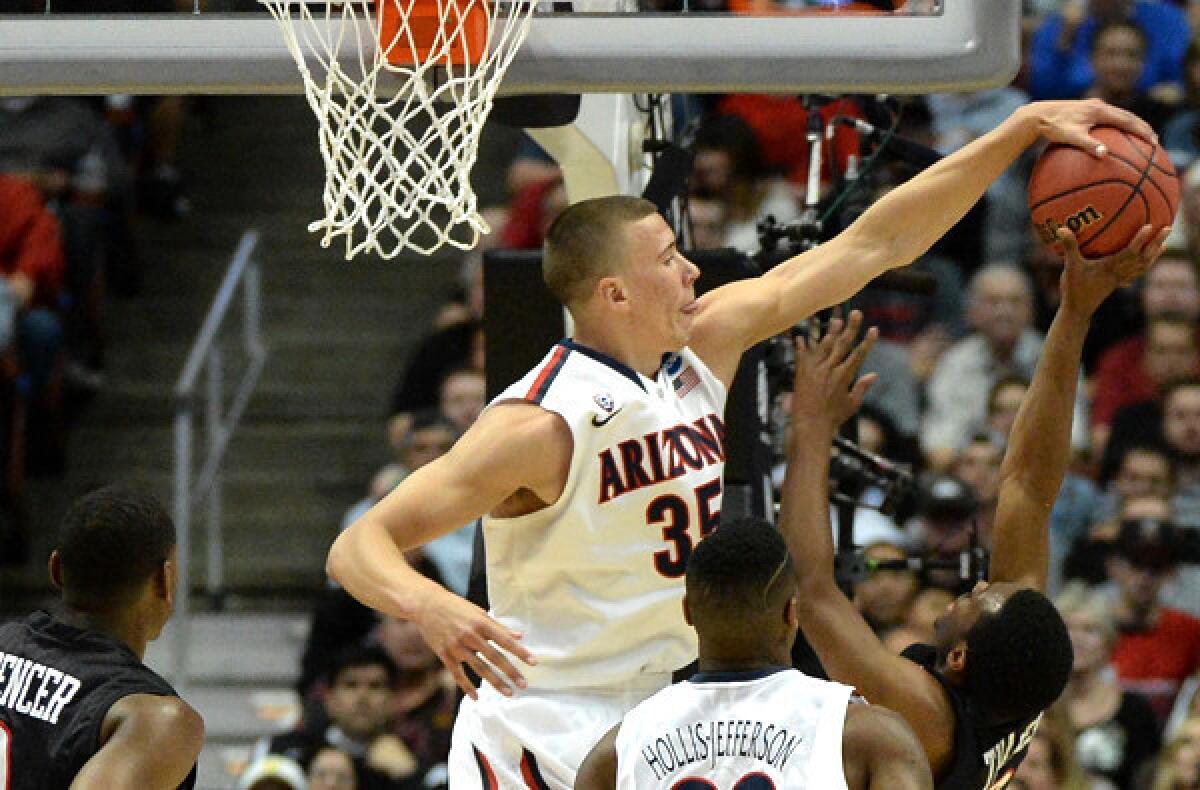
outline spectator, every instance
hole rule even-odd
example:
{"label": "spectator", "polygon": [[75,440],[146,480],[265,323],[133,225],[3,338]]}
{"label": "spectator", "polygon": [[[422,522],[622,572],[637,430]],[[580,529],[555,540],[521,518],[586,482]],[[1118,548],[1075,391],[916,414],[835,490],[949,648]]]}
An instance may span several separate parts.
{"label": "spectator", "polygon": [[280,754],[303,763],[307,755],[318,754],[327,746],[343,751],[353,760],[354,773],[362,790],[401,790],[417,770],[417,762],[405,744],[390,731],[396,708],[397,667],[388,655],[378,647],[351,646],[342,651],[331,665],[324,705],[327,722],[306,720],[301,728],[270,738],[260,746],[260,754]]}
{"label": "spectator", "polygon": [[1180,209],[1168,244],[1173,247],[1182,249],[1190,260],[1200,260],[1200,159],[1187,167],[1181,174],[1181,196]]}
{"label": "spectator", "polygon": [[[1030,99],[1020,88],[1011,85],[970,92],[939,93],[928,97],[933,119],[937,150],[949,154],[993,129],[1018,107]],[[1018,260],[1023,258],[1030,241],[1026,182],[1035,159],[1031,153],[1023,156],[987,189],[987,220],[983,230],[985,236],[984,249],[985,260]]]}
{"label": "spectator", "polygon": [[1147,36],[1149,44],[1147,48],[1148,58],[1136,86],[1145,92],[1162,84],[1177,85],[1182,82],[1182,64],[1190,35],[1187,17],[1178,7],[1156,0],[1065,0],[1060,11],[1047,15],[1030,42],[1030,91],[1034,99],[1082,97],[1095,80],[1089,57],[1096,34],[1104,23],[1131,19]]}
{"label": "spectator", "polygon": [[[1101,355],[1095,370],[1091,415],[1093,452],[1101,456],[1111,428],[1111,422],[1118,410],[1124,406],[1151,399],[1158,395],[1161,384],[1179,376],[1195,374],[1197,365],[1194,361],[1180,358],[1186,341],[1173,337],[1178,331],[1169,330],[1153,360],[1147,353],[1147,332],[1136,334],[1116,343]],[[1195,266],[1179,251],[1169,251],[1149,270],[1142,283],[1140,293],[1141,309],[1147,323],[1166,318],[1189,323],[1194,327],[1200,318],[1200,287]],[[1194,355],[1195,337],[1190,345]],[[1153,373],[1147,370],[1147,364],[1154,369]]]}
{"label": "spectator", "polygon": [[[1175,164],[1180,169],[1195,160],[1200,154],[1200,139],[1197,135],[1200,131],[1200,42],[1193,40],[1189,45],[1185,55],[1183,78],[1184,83],[1183,100],[1180,106],[1164,125],[1161,142]],[[1191,9],[1200,9],[1200,3],[1192,2]]]}
{"label": "spectator", "polygon": [[396,716],[391,729],[404,743],[417,761],[418,767],[415,775],[422,777],[423,786],[433,789],[448,782],[447,760],[450,748],[452,727],[458,701],[458,691],[451,675],[441,664],[412,622],[385,617],[372,634],[373,641],[387,651],[399,668]]}
{"label": "spectator", "polygon": [[907,613],[919,590],[919,583],[916,573],[909,567],[907,550],[902,546],[884,541],[877,541],[864,548],[864,557],[867,567],[867,576],[855,586],[854,603],[875,632],[882,637],[891,630],[903,624]]}
{"label": "spectator", "polygon": [[1055,601],[1070,633],[1074,656],[1071,677],[1061,701],[1064,706],[1075,734],[1075,755],[1082,768],[1092,775],[1105,777],[1119,788],[1130,788],[1141,765],[1154,757],[1160,747],[1159,724],[1149,703],[1141,694],[1121,689],[1110,669],[1111,653],[1117,637],[1116,628],[1108,602],[1104,595],[1075,581]]}
{"label": "spectator", "polygon": [[1031,742],[1025,759],[1018,768],[1009,786],[1010,790],[1114,790],[1112,785],[1102,780],[1089,780],[1079,765],[1074,755],[1072,732],[1060,709],[1056,706],[1046,712]]}
{"label": "spectator", "polygon": [[979,510],[979,500],[972,486],[949,474],[933,474],[921,484],[918,514],[909,528],[917,544],[918,550],[927,562],[935,563],[936,567],[926,569],[924,581],[952,592],[971,585],[959,576],[959,559],[971,546],[976,517]]}
{"label": "spectator", "polygon": [[[1200,366],[1200,352],[1197,348],[1197,323],[1167,315],[1150,320],[1146,330],[1144,351],[1137,371],[1124,371],[1126,382],[1112,382],[1115,375],[1096,382],[1097,399],[1112,409],[1112,415],[1122,414],[1127,424],[1131,414],[1143,414],[1152,419],[1160,394],[1168,391],[1175,383],[1195,378]],[[1109,437],[1104,425],[1097,425],[1094,431],[1103,449]],[[1123,389],[1113,389],[1123,383],[1129,385]]]}
{"label": "spectator", "polygon": [[345,752],[333,746],[325,746],[318,749],[309,762],[307,774],[309,790],[357,790],[360,784],[364,784],[364,790],[369,786],[358,781],[353,758]]}
{"label": "spectator", "polygon": [[1167,522],[1146,519],[1123,523],[1115,541],[1113,554],[1108,561],[1108,573],[1115,583],[1114,617],[1120,633],[1113,651],[1113,662],[1124,690],[1142,692],[1150,702],[1161,725],[1165,720],[1181,684],[1200,664],[1200,620],[1162,603],[1162,591],[1177,563],[1173,551],[1176,540],[1173,527]]}
{"label": "spectator", "polygon": [[1196,790],[1200,785],[1200,746],[1185,736],[1171,740],[1160,754],[1151,790]]}
{"label": "spectator", "polygon": [[265,755],[251,762],[239,777],[238,790],[306,790],[308,784],[304,769],[297,761],[278,755]]}
{"label": "spectator", "polygon": [[0,174],[0,274],[6,286],[0,293],[12,299],[16,307],[15,331],[17,352],[32,394],[30,457],[40,471],[61,474],[65,461],[65,426],[61,389],[63,365],[63,328],[56,312],[63,283],[64,264],[60,225],[47,209],[32,182]]}
{"label": "spectator", "polygon": [[1171,110],[1170,106],[1154,98],[1137,85],[1146,63],[1148,35],[1136,24],[1126,19],[1103,23],[1095,32],[1091,49],[1091,62],[1095,78],[1086,95],[1090,98],[1098,98],[1132,112],[1148,122],[1160,133]]}
{"label": "spectator", "polygon": [[486,404],[486,381],[482,371],[465,367],[449,371],[443,379],[439,388],[439,409],[441,416],[450,422],[459,434],[463,433],[477,418]]}
{"label": "spectator", "polygon": [[695,195],[689,197],[687,205],[690,233],[690,250],[712,250],[726,247],[726,239],[728,232],[728,207],[720,200],[714,197]]}
{"label": "spectator", "polygon": [[395,387],[391,402],[388,435],[393,447],[397,447],[408,431],[413,414],[420,411],[438,409],[438,387],[447,372],[463,367],[483,368],[481,361],[476,359],[476,349],[482,349],[483,325],[479,319],[457,324],[429,334],[417,344]]}
{"label": "spectator", "polygon": [[795,197],[790,186],[780,178],[766,176],[759,146],[752,129],[739,117],[728,115],[719,115],[708,118],[697,131],[693,147],[694,161],[689,188],[693,195],[720,200],[724,204],[727,221],[727,231],[723,246],[733,247],[747,254],[755,254],[760,247],[756,223],[771,214],[780,223],[793,222],[798,216]]}
{"label": "spectator", "polygon": [[[1030,378],[1045,338],[1032,328],[1032,293],[1028,278],[1017,268],[1005,265],[988,265],[976,273],[969,290],[968,316],[975,332],[953,346],[939,359],[929,383],[929,406],[922,429],[922,447],[931,466],[936,469],[947,469],[957,453],[967,442],[974,427],[984,422],[988,394],[996,381],[1010,374]],[[1076,416],[1086,411],[1081,393],[1076,405]],[[1074,438],[1078,445],[1085,441],[1081,435]],[[1084,425],[1077,418],[1076,427]]]}
{"label": "spectator", "polygon": [[546,232],[552,222],[569,204],[565,184],[560,176],[544,180],[531,182],[513,196],[508,220],[500,234],[500,243],[506,247],[518,249],[540,249],[544,240]]}
{"label": "spectator", "polygon": [[411,427],[401,439],[397,448],[397,460],[401,467],[409,473],[413,472],[446,453],[458,437],[458,431],[452,423],[438,412],[429,410],[417,413],[412,420]]}

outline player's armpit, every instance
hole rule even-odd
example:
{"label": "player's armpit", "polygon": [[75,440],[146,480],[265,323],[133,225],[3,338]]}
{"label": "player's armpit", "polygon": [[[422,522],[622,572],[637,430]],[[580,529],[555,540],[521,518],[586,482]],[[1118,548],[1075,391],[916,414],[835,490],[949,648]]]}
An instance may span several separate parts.
{"label": "player's armpit", "polygon": [[847,710],[843,738],[843,765],[849,790],[933,790],[933,777],[921,745],[913,731],[900,716],[892,711],[880,706],[852,705]]}
{"label": "player's armpit", "polygon": [[204,721],[188,704],[176,697],[136,694],[121,699],[111,707],[105,717],[101,732],[102,747],[84,766],[71,785],[71,790],[175,790],[188,777],[203,745]]}
{"label": "player's armpit", "polygon": [[603,736],[593,747],[578,770],[574,786],[575,790],[613,790],[616,786],[618,760],[616,748],[616,739],[621,726],[619,722]]}

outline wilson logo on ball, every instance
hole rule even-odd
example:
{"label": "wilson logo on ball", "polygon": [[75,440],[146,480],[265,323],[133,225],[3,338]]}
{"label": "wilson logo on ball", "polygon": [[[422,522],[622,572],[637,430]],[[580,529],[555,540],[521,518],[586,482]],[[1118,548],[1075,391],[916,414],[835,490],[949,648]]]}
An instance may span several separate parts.
{"label": "wilson logo on ball", "polygon": [[[1078,234],[1080,230],[1102,219],[1104,215],[1091,205],[1089,205],[1080,211],[1067,217],[1063,224],[1073,233]],[[1046,244],[1057,242],[1057,229],[1062,226],[1053,217],[1047,217],[1042,225],[1038,226],[1039,235]]]}

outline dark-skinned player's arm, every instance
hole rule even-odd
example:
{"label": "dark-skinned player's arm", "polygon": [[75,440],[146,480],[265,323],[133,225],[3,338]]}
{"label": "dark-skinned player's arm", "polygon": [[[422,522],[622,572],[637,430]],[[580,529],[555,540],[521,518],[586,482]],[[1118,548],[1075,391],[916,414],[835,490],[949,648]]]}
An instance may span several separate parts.
{"label": "dark-skinned player's arm", "polygon": [[1168,230],[1152,238],[1153,228],[1145,225],[1124,251],[1104,259],[1088,260],[1081,257],[1074,236],[1064,228],[1059,234],[1067,263],[1061,276],[1062,302],[1048,332],[1034,376],[1014,421],[1002,467],[988,578],[992,581],[1013,582],[1044,591],[1049,563],[1048,521],[1070,459],[1070,433],[1082,349],[1094,311],[1113,291],[1144,273],[1160,255]]}
{"label": "dark-skinned player's arm", "polygon": [[843,770],[849,790],[934,790],[933,777],[922,747],[914,732],[899,714],[880,706],[855,704],[848,707],[843,732]]}
{"label": "dark-skinned player's arm", "polygon": [[889,270],[912,263],[962,218],[1009,165],[1039,138],[1074,145],[1095,152],[1099,143],[1088,134],[1093,125],[1114,125],[1151,140],[1154,130],[1137,116],[1097,100],[1040,102],[1023,106],[992,130],[885,195],[837,237],[786,261],[760,277],[743,280],[716,289],[700,298],[689,345],[728,387],[744,350],[781,332],[819,310],[846,301],[871,280]]}
{"label": "dark-skinned player's arm", "polygon": [[578,770],[573,790],[615,790],[617,778],[618,758],[616,748],[616,739],[621,726],[619,722],[611,728],[591,749]]}
{"label": "dark-skinned player's arm", "polygon": [[83,767],[70,786],[71,790],[176,790],[188,776],[203,746],[204,726],[202,719],[189,705],[176,697],[136,694],[122,698],[109,709],[102,724],[100,738],[102,746]]}
{"label": "dark-skinned player's arm", "polygon": [[798,615],[801,628],[832,679],[854,686],[870,703],[886,706],[901,715],[915,732],[935,775],[951,760],[955,717],[948,699],[937,681],[919,665],[887,650],[836,582],[834,576],[834,548],[828,514],[829,461],[832,441],[838,427],[857,409],[874,377],[870,375],[856,381],[857,371],[877,336],[873,329],[862,344],[856,342],[862,316],[855,310],[846,322],[834,318],[823,338],[798,341],[786,475],[783,489],[779,526],[793,560],[798,582]]}
{"label": "dark-skinned player's arm", "polygon": [[414,622],[429,645],[466,693],[474,698],[477,692],[464,670],[465,663],[501,693],[511,694],[511,687],[525,684],[521,673],[499,648],[531,665],[536,660],[520,642],[521,635],[492,619],[485,611],[412,569],[403,554],[479,518],[518,491],[552,504],[561,493],[573,450],[570,431],[560,416],[531,403],[514,402],[490,406],[446,454],[415,471],[336,539],[327,558],[327,570],[355,599],[383,613]]}

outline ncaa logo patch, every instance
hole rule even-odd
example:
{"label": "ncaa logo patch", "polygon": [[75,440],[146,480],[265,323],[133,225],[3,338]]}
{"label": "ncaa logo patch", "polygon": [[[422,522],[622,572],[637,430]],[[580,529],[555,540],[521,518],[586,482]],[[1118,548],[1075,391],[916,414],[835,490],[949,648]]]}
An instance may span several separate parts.
{"label": "ncaa logo patch", "polygon": [[593,396],[594,403],[606,412],[612,412],[615,406],[615,402],[610,394],[605,392],[606,393],[598,393]]}
{"label": "ncaa logo patch", "polygon": [[668,354],[663,364],[668,376],[675,376],[681,369],[684,361],[682,356],[678,354]]}

